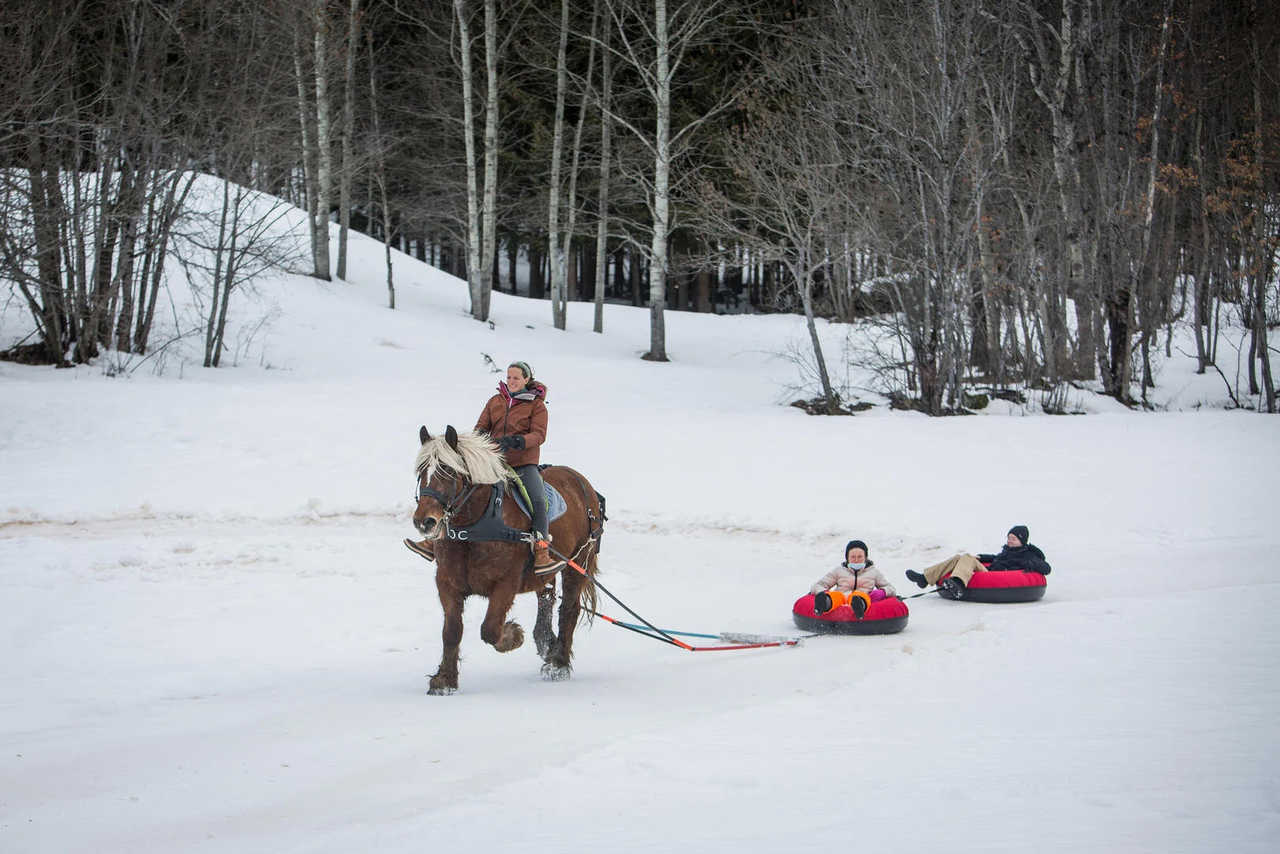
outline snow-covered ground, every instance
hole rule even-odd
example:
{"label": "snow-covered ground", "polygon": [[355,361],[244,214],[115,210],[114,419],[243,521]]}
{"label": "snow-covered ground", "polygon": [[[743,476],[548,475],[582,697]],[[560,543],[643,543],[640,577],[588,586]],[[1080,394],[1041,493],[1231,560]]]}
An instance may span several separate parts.
{"label": "snow-covered ground", "polygon": [[[270,327],[240,339],[239,366],[207,371],[171,358],[111,379],[101,365],[63,371],[0,365],[0,852],[411,852],[513,846],[530,851],[779,851],[819,847],[880,851],[1265,852],[1280,838],[1280,638],[1276,491],[1280,438],[1274,418],[1215,409],[1223,382],[1176,358],[1162,366],[1158,400],[1182,411],[1135,414],[1090,397],[1088,417],[1050,417],[1003,405],[985,417],[936,419],[877,408],[853,418],[813,418],[783,404],[796,367],[777,355],[805,337],[800,318],[667,314],[669,364],[646,363],[648,310],[608,306],[605,336],[591,333],[591,306],[570,304],[568,332],[551,328],[549,304],[495,294],[492,327],[469,320],[464,284],[397,255],[398,310],[387,310],[380,246],[356,237],[351,284],[280,275],[237,304],[239,330],[272,313]],[[440,613],[431,568],[406,550],[417,426],[469,428],[497,380],[486,359],[526,359],[550,388],[551,433],[542,459],[578,467],[610,500],[600,579],[640,614],[671,629],[794,634],[789,606],[859,536],[903,594],[915,592],[901,574],[961,551],[996,551],[1010,525],[1024,522],[1055,567],[1043,602],[1005,606],[915,599],[906,631],[886,637],[816,637],[793,649],[689,654],[598,622],[578,632],[573,680],[543,683],[532,645],[502,656],[479,641],[480,602],[468,608],[459,693],[431,698],[424,691],[440,655]],[[5,346],[20,317],[11,306],[0,319]],[[535,601],[522,597],[514,613],[530,629]],[[823,326],[834,353],[847,330]]]}

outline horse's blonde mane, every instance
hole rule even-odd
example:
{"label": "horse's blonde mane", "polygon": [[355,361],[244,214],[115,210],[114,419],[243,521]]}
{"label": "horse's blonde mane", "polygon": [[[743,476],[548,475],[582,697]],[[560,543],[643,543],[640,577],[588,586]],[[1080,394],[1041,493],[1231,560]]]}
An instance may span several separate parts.
{"label": "horse's blonde mane", "polygon": [[415,470],[420,478],[425,472],[427,480],[431,479],[438,468],[442,466],[464,475],[474,484],[490,484],[499,483],[509,478],[511,473],[497,447],[487,435],[468,432],[457,436],[457,451],[450,447],[444,436],[431,437],[420,447],[415,462]]}

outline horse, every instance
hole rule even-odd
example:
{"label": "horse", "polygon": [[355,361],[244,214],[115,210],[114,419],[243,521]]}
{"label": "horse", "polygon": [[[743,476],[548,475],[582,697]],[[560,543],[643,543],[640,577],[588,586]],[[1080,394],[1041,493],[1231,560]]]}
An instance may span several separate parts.
{"label": "horse", "polygon": [[532,573],[532,554],[527,538],[520,539],[531,525],[512,500],[502,500],[520,482],[488,435],[473,433],[459,435],[451,425],[443,436],[431,436],[424,425],[419,432],[420,446],[415,462],[417,482],[414,528],[434,542],[437,590],[444,614],[441,663],[429,682],[429,695],[447,695],[457,691],[459,647],[463,633],[462,609],[467,596],[477,595],[489,599],[480,637],[500,653],[520,648],[525,638],[521,625],[506,618],[517,594],[536,592],[539,604],[533,634],[538,655],[543,659],[542,677],[551,682],[571,676],[574,632],[584,609],[589,622],[596,609],[595,575],[604,519],[604,501],[584,476],[568,466],[549,466],[541,476],[563,496],[567,512],[549,524],[552,547],[584,569],[580,571],[567,562],[559,572],[563,591],[557,633],[552,630],[551,615],[555,597],[555,575],[537,576]]}

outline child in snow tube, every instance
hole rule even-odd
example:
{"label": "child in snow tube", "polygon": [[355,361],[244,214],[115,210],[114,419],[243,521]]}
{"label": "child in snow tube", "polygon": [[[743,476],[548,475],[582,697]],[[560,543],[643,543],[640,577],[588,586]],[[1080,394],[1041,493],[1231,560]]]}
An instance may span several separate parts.
{"label": "child in snow tube", "polygon": [[1005,545],[999,554],[958,554],[942,562],[926,568],[920,572],[906,570],[906,577],[922,588],[932,584],[940,584],[940,593],[947,598],[958,600],[964,597],[966,586],[976,571],[1027,571],[1047,575],[1052,570],[1042,551],[1037,547],[1029,543],[1029,528],[1024,525],[1015,525],[1008,531]]}
{"label": "child in snow tube", "polygon": [[861,619],[872,602],[896,595],[896,591],[868,557],[868,547],[863,540],[853,539],[845,547],[845,560],[813,584],[810,593],[815,595],[814,613],[820,615],[844,604],[849,604],[857,618]]}

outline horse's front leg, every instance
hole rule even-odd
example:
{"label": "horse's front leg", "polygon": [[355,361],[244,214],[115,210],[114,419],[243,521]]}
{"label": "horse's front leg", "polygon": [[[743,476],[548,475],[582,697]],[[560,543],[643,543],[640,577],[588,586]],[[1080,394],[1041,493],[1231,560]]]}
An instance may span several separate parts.
{"label": "horse's front leg", "polygon": [[499,652],[508,652],[518,648],[523,644],[524,632],[517,622],[506,620],[519,586],[518,576],[514,581],[501,583],[490,590],[488,609],[481,627],[481,639],[490,644]]}
{"label": "horse's front leg", "polygon": [[459,649],[463,633],[463,614],[464,596],[460,592],[441,589],[439,595],[444,614],[442,633],[442,658],[437,671],[430,679],[429,695],[445,695],[454,693],[457,689]]}

